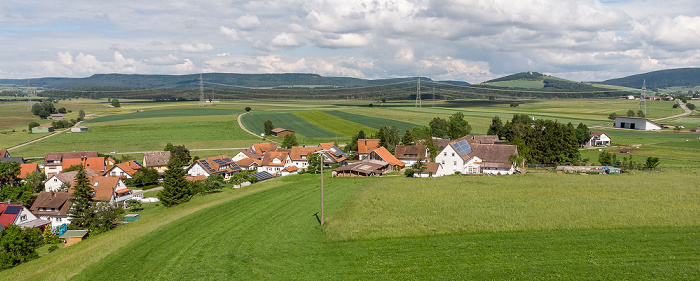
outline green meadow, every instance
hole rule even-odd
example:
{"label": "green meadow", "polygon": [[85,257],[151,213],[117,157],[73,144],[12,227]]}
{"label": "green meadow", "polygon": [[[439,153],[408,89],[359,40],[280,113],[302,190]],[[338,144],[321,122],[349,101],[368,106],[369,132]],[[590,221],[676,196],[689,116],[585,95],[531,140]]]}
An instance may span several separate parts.
{"label": "green meadow", "polygon": [[[326,226],[320,228],[314,214],[319,211],[318,175],[309,174],[271,180],[245,188],[196,197],[190,202],[171,208],[149,206],[142,214],[141,220],[3,272],[2,280],[141,280],[378,279],[499,279],[553,280],[576,279],[691,280],[699,278],[700,248],[700,190],[695,182],[669,188],[681,172],[664,177],[652,172],[617,178],[610,176],[591,177],[537,173],[530,175],[527,181],[514,177],[449,177],[430,179],[380,178],[326,178],[325,193]],[[680,179],[698,175],[694,172]]]}

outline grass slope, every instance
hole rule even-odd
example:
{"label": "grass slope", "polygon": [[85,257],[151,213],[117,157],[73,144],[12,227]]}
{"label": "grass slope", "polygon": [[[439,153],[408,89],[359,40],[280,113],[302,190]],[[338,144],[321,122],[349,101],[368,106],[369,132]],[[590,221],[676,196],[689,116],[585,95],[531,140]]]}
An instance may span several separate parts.
{"label": "grass slope", "polygon": [[[551,280],[574,279],[658,279],[691,280],[700,278],[700,271],[697,266],[700,261],[700,226],[681,227],[553,230],[543,231],[485,232],[346,241],[329,240],[313,215],[318,209],[318,175],[300,175],[254,185],[251,189],[262,188],[259,192],[241,197],[234,190],[211,195],[215,203],[200,206],[208,196],[196,197],[194,202],[170,209],[158,209],[144,215],[142,221],[12,269],[0,278],[11,280],[111,280],[164,280],[319,279],[543,279]],[[398,179],[347,178],[326,180],[326,209],[330,224],[344,211],[338,209],[355,191],[368,189],[380,192],[376,187]],[[389,209],[371,213],[366,219],[393,220]],[[571,197],[574,202],[560,202],[560,204],[587,203],[587,198]],[[511,200],[499,200],[502,206],[519,205]],[[415,201],[432,201],[419,193],[414,196]],[[419,224],[412,221],[402,227],[409,229]],[[445,187],[426,186],[413,181],[422,188],[437,189]],[[466,202],[453,208],[470,207]],[[539,188],[533,185],[532,191],[537,192]],[[524,198],[531,201],[534,196]]]}
{"label": "grass slope", "polygon": [[292,113],[286,112],[252,112],[242,117],[242,122],[247,129],[258,134],[263,133],[264,131],[264,123],[266,120],[270,120],[275,128],[279,127],[292,130],[297,134],[309,138],[331,138],[339,136],[334,133],[318,127],[297,116]]}

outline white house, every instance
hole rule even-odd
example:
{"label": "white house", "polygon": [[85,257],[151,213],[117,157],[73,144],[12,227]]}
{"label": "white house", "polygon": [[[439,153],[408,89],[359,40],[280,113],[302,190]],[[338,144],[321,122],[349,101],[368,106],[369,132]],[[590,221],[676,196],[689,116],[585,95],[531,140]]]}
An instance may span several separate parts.
{"label": "white house", "polygon": [[71,196],[66,192],[40,192],[29,210],[41,219],[46,220],[51,222],[51,227],[54,228],[58,227],[64,224],[70,224],[71,218],[68,214],[68,211],[73,204],[69,200]]}
{"label": "white house", "polygon": [[231,176],[241,171],[242,169],[226,155],[220,155],[212,157],[197,160],[187,168],[187,176],[195,177],[203,175],[206,177],[213,175],[221,175],[225,180],[229,180]]}
{"label": "white house", "polygon": [[40,228],[50,224],[50,221],[41,219],[32,213],[31,213],[29,209],[24,206],[20,204],[4,204],[0,203],[0,226],[3,228],[8,226],[12,224],[19,226],[23,228]]}
{"label": "white house", "polygon": [[289,155],[291,161],[293,165],[300,169],[304,170],[308,168],[309,163],[308,162],[308,153],[314,153],[318,151],[322,150],[322,148],[317,146],[316,147],[308,146],[310,147],[302,146],[295,146],[291,148]]}
{"label": "white house", "polygon": [[[78,171],[64,172],[66,173],[55,174],[50,177],[44,182],[45,190],[47,192],[62,192],[61,188],[65,183],[69,187],[73,182]],[[97,176],[97,173],[90,169],[85,169],[87,176]]]}
{"label": "white house", "polygon": [[603,132],[595,132],[591,131],[590,134],[591,138],[586,142],[585,141],[584,145],[589,146],[607,146],[611,144],[611,139],[608,135]]}
{"label": "white house", "polygon": [[615,127],[618,128],[630,129],[643,130],[661,130],[662,126],[652,121],[645,118],[633,117],[617,117],[615,121]]}
{"label": "white house", "polygon": [[257,172],[266,172],[272,175],[281,175],[282,170],[287,167],[294,166],[288,152],[280,151],[268,151],[265,155],[260,166],[258,167]]}
{"label": "white house", "polygon": [[437,176],[449,175],[457,173],[464,174],[512,174],[516,171],[514,166],[508,162],[511,154],[517,154],[517,146],[511,145],[489,144],[479,144],[475,143],[471,144],[466,140],[462,140],[450,144],[443,149],[436,157],[436,163],[441,164],[441,169],[438,171]]}

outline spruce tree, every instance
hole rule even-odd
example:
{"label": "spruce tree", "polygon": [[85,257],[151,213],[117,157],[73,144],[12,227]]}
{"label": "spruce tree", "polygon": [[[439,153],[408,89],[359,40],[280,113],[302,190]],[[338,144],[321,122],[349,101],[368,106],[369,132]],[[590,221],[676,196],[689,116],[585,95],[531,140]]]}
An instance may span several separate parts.
{"label": "spruce tree", "polygon": [[190,183],[185,178],[185,170],[182,169],[181,165],[182,165],[178,158],[171,158],[167,166],[167,169],[164,174],[163,190],[158,193],[158,197],[164,206],[168,207],[189,201],[191,196],[193,193]]}
{"label": "spruce tree", "polygon": [[73,203],[69,212],[72,216],[71,225],[80,228],[89,227],[94,216],[93,203],[94,189],[83,167],[81,166],[74,180],[75,184],[74,186],[73,197],[69,200]]}

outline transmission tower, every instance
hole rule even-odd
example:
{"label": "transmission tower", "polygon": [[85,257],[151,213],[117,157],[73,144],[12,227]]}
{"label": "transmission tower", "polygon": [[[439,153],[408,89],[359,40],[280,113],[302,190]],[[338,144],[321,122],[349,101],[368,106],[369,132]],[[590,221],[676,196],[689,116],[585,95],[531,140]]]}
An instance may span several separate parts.
{"label": "transmission tower", "polygon": [[421,95],[420,82],[420,77],[418,77],[417,89],[417,93],[415,107],[422,107]]}
{"label": "transmission tower", "polygon": [[199,91],[200,101],[199,105],[200,107],[204,107],[205,105],[205,98],[204,94],[203,81],[202,74],[200,74],[199,83]]}
{"label": "transmission tower", "polygon": [[645,115],[647,114],[647,109],[646,98],[647,100],[646,93],[646,88],[645,81],[644,79],[643,83],[641,96],[639,104],[639,110],[642,110]]}

